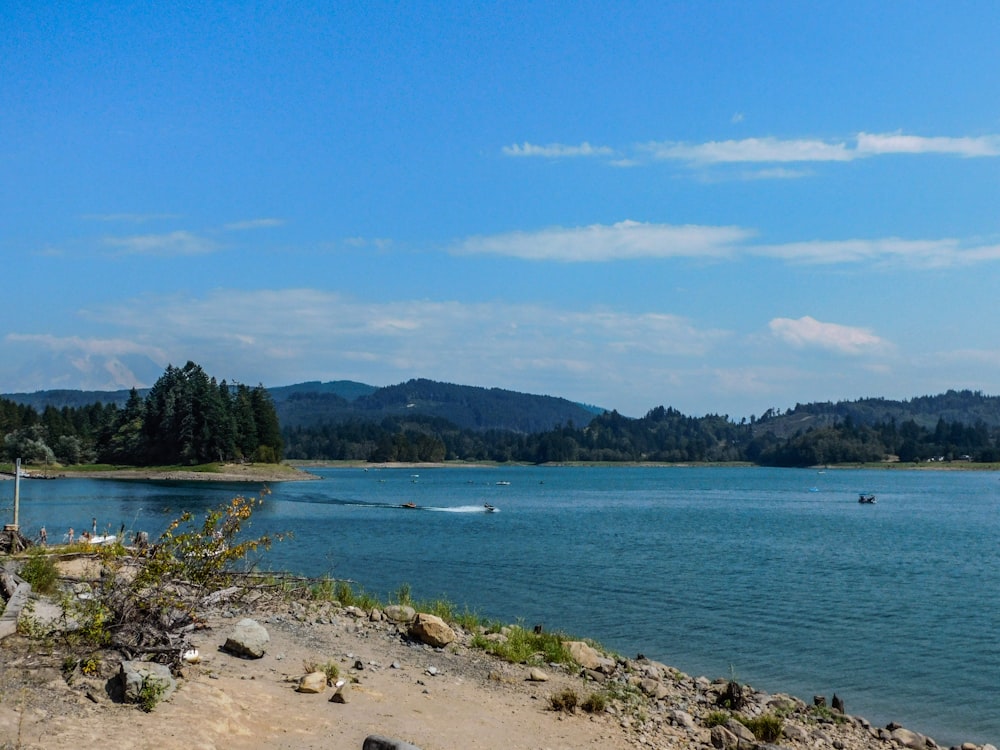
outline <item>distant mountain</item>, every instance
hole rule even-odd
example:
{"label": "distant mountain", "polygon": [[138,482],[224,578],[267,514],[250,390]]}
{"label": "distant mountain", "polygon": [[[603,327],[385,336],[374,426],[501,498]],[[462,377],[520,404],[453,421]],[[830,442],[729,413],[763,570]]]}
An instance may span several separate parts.
{"label": "distant mountain", "polygon": [[[381,388],[353,381],[307,382],[292,385],[269,388],[282,428],[307,427],[351,421],[380,422],[386,417],[411,416],[441,418],[461,428],[479,431],[500,430],[523,433],[543,432],[562,425],[586,426],[602,409],[581,405],[559,397],[533,395],[495,388],[463,386],[421,379]],[[3,398],[33,407],[40,412],[47,406],[76,408],[99,402],[123,406],[129,398],[129,390],[101,391],[46,390],[33,393],[3,394]],[[147,388],[138,392],[145,397]]]}
{"label": "distant mountain", "polygon": [[[65,407],[78,408],[98,403],[124,406],[130,396],[130,390],[77,390],[55,389],[38,391],[31,393],[11,393],[0,396],[11,401],[31,407],[40,413],[48,406],[52,406],[58,409]],[[139,395],[144,398],[149,389],[138,389]]]}
{"label": "distant mountain", "polygon": [[290,386],[290,390],[270,389],[283,428],[351,421],[378,422],[385,418],[408,415],[441,418],[461,428],[480,431],[501,430],[524,433],[540,432],[571,423],[581,427],[587,424],[602,410],[586,407],[563,398],[525,394],[507,390],[450,384],[418,378],[402,384],[374,389],[365,394],[361,389],[325,384]]}
{"label": "distant mountain", "polygon": [[990,428],[1000,427],[1000,397],[984,395],[981,391],[958,391],[950,390],[943,394],[932,396],[923,396],[901,401],[878,398],[868,398],[851,401],[799,404],[783,413],[768,411],[753,424],[753,433],[757,435],[769,432],[782,439],[817,428],[827,427],[849,419],[856,425],[888,424],[895,421],[898,425],[911,420],[924,429],[933,430],[940,419],[948,423],[959,422],[970,426],[980,422]]}

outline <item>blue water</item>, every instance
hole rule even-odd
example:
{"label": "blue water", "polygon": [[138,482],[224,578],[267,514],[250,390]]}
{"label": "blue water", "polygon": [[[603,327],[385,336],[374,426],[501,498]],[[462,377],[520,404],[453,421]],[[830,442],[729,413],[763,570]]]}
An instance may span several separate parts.
{"label": "blue water", "polygon": [[[276,484],[253,520],[253,534],[292,531],[293,538],[276,546],[264,561],[265,567],[351,579],[384,598],[408,583],[417,599],[445,598],[490,617],[591,637],[628,657],[641,653],[694,675],[731,676],[764,690],[789,692],[811,702],[812,695],[841,695],[848,710],[882,726],[893,719],[944,744],[1000,742],[1000,551],[1000,475],[984,472],[775,470],[758,468],[504,467],[429,469],[334,469],[322,471],[323,481]],[[72,526],[80,533],[97,517],[100,530],[144,529],[154,536],[182,510],[201,511],[257,487],[208,483],[158,483],[71,479],[22,482],[21,524],[30,531],[46,524],[52,542]],[[875,492],[877,505],[858,505],[858,492]],[[484,513],[484,501],[497,505],[497,513]],[[418,510],[399,508],[403,502],[416,502]]]}

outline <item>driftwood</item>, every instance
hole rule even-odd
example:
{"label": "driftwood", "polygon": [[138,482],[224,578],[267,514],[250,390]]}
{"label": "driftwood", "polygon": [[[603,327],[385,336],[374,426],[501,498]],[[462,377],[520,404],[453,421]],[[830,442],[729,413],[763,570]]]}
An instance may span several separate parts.
{"label": "driftwood", "polygon": [[19,530],[15,528],[4,528],[0,533],[0,553],[11,554],[16,554],[25,550],[32,545],[32,542],[21,534]]}

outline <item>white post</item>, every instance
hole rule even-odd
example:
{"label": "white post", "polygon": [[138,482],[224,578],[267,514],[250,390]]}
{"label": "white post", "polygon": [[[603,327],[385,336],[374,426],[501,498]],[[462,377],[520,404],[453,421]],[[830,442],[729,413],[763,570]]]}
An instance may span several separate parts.
{"label": "white post", "polygon": [[21,472],[21,459],[17,457],[15,465],[14,499],[14,513],[13,524],[15,531],[19,526],[19,487]]}

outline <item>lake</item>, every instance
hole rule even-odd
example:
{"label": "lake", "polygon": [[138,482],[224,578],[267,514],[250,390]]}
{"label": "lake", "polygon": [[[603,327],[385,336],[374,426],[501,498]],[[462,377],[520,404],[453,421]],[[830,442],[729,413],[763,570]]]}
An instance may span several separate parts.
{"label": "lake", "polygon": [[[408,583],[416,599],[446,598],[488,617],[590,637],[629,657],[641,653],[695,675],[736,678],[757,688],[803,697],[838,694],[851,712],[882,726],[893,719],[946,745],[964,741],[1000,743],[1000,558],[1000,475],[987,472],[670,467],[451,467],[438,469],[327,469],[319,481],[276,484],[253,520],[252,534],[292,531],[292,538],[275,546],[263,562],[268,568],[351,579],[384,599]],[[257,494],[256,485],[66,479],[21,482],[21,525],[28,534],[46,525],[50,542],[58,541],[71,525],[79,535],[96,516],[100,530],[147,530],[153,538],[181,511],[201,512],[239,494]],[[856,502],[861,491],[878,495],[874,506]],[[12,498],[12,481],[0,486]],[[487,501],[499,512],[483,512]]]}

